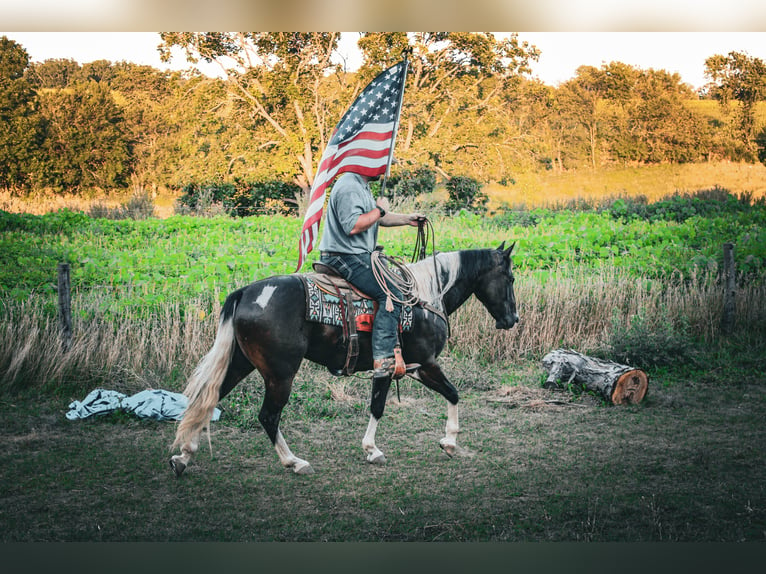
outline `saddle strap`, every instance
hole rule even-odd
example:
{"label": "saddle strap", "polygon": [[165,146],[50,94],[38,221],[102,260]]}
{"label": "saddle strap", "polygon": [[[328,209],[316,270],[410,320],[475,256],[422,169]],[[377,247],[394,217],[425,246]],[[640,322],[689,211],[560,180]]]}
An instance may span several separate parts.
{"label": "saddle strap", "polygon": [[345,362],[342,373],[345,375],[350,375],[354,373],[359,352],[359,344],[352,296],[351,292],[347,290],[344,295],[336,284],[336,292],[339,299],[339,303],[342,317],[344,338],[347,344],[347,353]]}

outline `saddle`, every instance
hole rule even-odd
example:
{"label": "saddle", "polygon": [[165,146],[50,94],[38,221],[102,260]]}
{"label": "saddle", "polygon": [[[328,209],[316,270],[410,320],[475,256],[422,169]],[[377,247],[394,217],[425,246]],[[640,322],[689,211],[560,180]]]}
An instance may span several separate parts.
{"label": "saddle", "polygon": [[[306,295],[306,320],[343,327],[343,339],[347,346],[346,359],[343,369],[336,374],[349,375],[354,373],[359,352],[358,332],[371,332],[378,307],[378,303],[340,276],[334,268],[316,261],[313,265],[314,273],[299,275],[304,284]],[[413,311],[411,306],[404,306],[400,318],[399,333],[412,329]]]}

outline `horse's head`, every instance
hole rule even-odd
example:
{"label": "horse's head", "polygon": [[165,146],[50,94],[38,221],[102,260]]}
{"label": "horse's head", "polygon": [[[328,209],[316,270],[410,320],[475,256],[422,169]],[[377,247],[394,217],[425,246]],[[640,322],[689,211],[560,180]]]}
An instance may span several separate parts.
{"label": "horse's head", "polygon": [[512,267],[511,254],[516,242],[506,249],[504,241],[498,249],[491,251],[492,260],[494,264],[481,276],[475,290],[475,294],[496,321],[496,329],[511,329],[519,320],[516,308],[515,296],[513,287],[514,281]]}

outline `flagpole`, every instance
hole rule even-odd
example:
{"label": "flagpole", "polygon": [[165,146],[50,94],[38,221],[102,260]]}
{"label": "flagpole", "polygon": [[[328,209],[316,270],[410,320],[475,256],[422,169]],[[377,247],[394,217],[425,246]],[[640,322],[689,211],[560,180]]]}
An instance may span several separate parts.
{"label": "flagpole", "polygon": [[399,128],[402,105],[408,68],[408,54],[412,53],[413,49],[411,46],[406,48],[402,51],[404,68],[402,78],[402,84],[399,96],[398,109],[397,117],[396,117],[392,139],[388,157],[387,164],[380,191],[380,196],[384,198],[385,194],[387,181],[390,175],[390,170],[392,162],[396,138]]}

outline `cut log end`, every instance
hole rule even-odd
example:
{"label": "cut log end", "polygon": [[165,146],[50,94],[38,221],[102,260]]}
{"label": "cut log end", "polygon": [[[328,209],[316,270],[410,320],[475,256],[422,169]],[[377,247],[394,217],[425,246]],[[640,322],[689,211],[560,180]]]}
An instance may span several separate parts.
{"label": "cut log end", "polygon": [[641,370],[635,369],[626,372],[620,376],[615,385],[611,397],[612,402],[616,405],[629,404],[637,404],[641,402],[646,394],[648,387],[648,378],[645,372]]}

